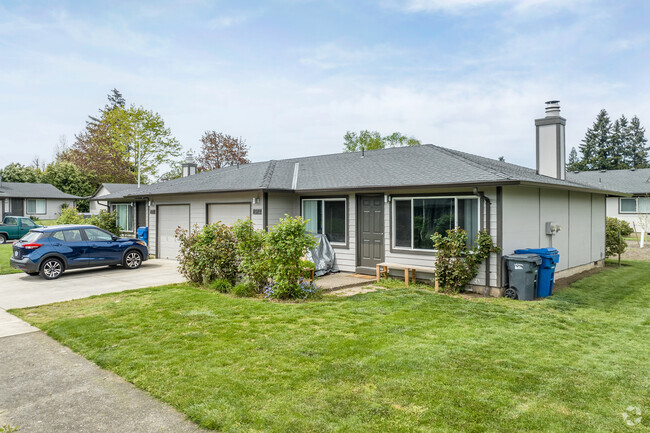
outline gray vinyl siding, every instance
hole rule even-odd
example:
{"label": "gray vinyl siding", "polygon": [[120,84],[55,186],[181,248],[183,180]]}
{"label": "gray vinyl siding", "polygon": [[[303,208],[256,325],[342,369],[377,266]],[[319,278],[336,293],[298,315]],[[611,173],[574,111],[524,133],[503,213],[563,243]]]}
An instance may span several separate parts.
{"label": "gray vinyl siding", "polygon": [[[99,214],[100,210],[107,210],[107,202],[103,201],[99,201],[89,200],[89,213],[95,215]],[[95,197],[98,197],[109,194],[109,191],[103,186],[101,186],[97,193],[96,192]]]}
{"label": "gray vinyl siding", "polygon": [[72,207],[74,204],[74,200],[56,199],[46,199],[46,214],[31,214],[27,212],[27,201],[31,199],[25,199],[23,203],[23,214],[26,216],[33,216],[37,217],[42,220],[49,220],[58,218],[61,212],[61,207],[63,204],[67,204]]}
{"label": "gray vinyl siding", "polygon": [[286,214],[294,216],[300,215],[301,212],[300,207],[300,200],[298,195],[291,193],[268,193],[268,226],[271,227],[279,222],[280,219],[285,217]]}
{"label": "gray vinyl siding", "polygon": [[[605,212],[605,196],[600,194],[517,186],[504,186],[503,191],[503,228],[502,239],[503,255],[512,254],[515,249],[552,247],[558,249],[561,257],[556,269],[559,271],[589,264],[604,258]],[[545,235],[546,224],[549,220],[558,224],[563,228],[554,236]]]}

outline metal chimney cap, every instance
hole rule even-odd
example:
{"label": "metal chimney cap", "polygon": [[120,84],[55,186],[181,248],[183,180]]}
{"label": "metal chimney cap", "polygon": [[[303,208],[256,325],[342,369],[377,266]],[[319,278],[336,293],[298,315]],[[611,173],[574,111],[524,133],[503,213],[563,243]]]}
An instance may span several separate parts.
{"label": "metal chimney cap", "polygon": [[189,150],[186,154],[185,163],[190,164],[196,163],[195,162],[195,161],[191,150]]}
{"label": "metal chimney cap", "polygon": [[545,102],[546,106],[545,110],[546,114],[546,117],[559,117],[560,115],[560,109],[559,100],[552,100]]}

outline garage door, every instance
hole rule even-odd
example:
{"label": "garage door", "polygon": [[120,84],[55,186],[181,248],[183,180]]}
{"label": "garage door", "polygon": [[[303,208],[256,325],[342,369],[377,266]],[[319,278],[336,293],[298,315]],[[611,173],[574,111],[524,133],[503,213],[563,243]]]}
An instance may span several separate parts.
{"label": "garage door", "polygon": [[176,230],[179,226],[184,229],[189,230],[190,226],[189,217],[190,219],[190,205],[159,205],[157,212],[158,221],[157,226],[158,231],[157,235],[158,255],[160,258],[171,259],[175,259],[178,253],[179,245],[174,235]]}
{"label": "garage door", "polygon": [[208,223],[211,224],[220,221],[224,224],[228,225],[232,225],[239,219],[250,217],[251,211],[251,205],[248,203],[223,203],[219,204],[208,204]]}

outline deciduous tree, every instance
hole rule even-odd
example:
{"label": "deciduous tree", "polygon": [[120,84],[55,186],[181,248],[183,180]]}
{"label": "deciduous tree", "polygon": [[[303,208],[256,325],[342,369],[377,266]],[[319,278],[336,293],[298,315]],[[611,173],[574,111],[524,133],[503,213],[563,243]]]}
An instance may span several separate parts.
{"label": "deciduous tree", "polygon": [[232,136],[211,130],[205,132],[201,138],[202,145],[200,153],[197,159],[200,171],[206,171],[221,168],[238,164],[246,164],[251,161],[247,158],[249,148],[247,147],[244,139],[232,137]]}
{"label": "deciduous tree", "polygon": [[376,131],[363,130],[358,133],[348,130],[344,136],[344,152],[351,152],[363,150],[369,150],[382,149],[388,147],[413,146],[421,145],[421,142],[413,137],[408,137],[398,132],[382,137],[380,133]]}
{"label": "deciduous tree", "polygon": [[32,166],[24,166],[19,163],[9,163],[4,169],[0,170],[0,174],[2,177],[2,181],[7,182],[30,183],[40,183],[42,180],[42,173],[40,169]]}

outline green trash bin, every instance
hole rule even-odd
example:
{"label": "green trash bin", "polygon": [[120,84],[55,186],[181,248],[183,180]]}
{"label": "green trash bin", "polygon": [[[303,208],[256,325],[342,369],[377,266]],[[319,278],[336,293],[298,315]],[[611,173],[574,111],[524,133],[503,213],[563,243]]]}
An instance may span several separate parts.
{"label": "green trash bin", "polygon": [[512,254],[504,256],[507,264],[508,274],[508,288],[506,289],[505,296],[512,299],[516,299],[530,301],[535,299],[536,281],[538,268],[542,261],[541,257],[536,254]]}

